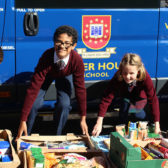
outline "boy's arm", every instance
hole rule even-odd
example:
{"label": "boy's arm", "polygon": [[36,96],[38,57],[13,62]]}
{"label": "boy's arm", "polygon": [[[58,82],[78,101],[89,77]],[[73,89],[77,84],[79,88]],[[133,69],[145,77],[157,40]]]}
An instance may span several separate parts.
{"label": "boy's arm", "polygon": [[73,73],[73,80],[75,91],[76,98],[78,103],[80,115],[82,116],[86,116],[86,91],[84,77],[84,64],[82,58],[79,56],[75,64],[74,65],[73,70],[74,68]]}
{"label": "boy's arm", "polygon": [[27,90],[26,96],[24,102],[21,115],[21,121],[27,121],[27,118],[29,114],[33,104],[41,87],[41,86],[43,83],[45,79],[48,69],[47,70],[48,64],[47,66],[48,62],[48,61],[46,56],[42,56],[40,59],[38,64],[36,68],[32,78],[31,81],[29,88]]}
{"label": "boy's arm", "polygon": [[27,132],[27,126],[26,121],[21,121],[19,127],[16,139],[14,140],[16,141],[21,137],[24,132],[25,137],[26,136],[28,135]]}
{"label": "boy's arm", "polygon": [[89,135],[88,134],[88,129],[86,121],[86,91],[84,79],[84,64],[82,58],[79,56],[75,65],[73,68],[74,68],[73,75],[73,81],[75,89],[75,93],[79,108],[79,112],[80,112],[81,119],[80,123],[83,134]]}
{"label": "boy's arm", "polygon": [[89,136],[87,123],[86,122],[86,116],[81,116],[80,127],[81,125],[82,132],[83,134]]}

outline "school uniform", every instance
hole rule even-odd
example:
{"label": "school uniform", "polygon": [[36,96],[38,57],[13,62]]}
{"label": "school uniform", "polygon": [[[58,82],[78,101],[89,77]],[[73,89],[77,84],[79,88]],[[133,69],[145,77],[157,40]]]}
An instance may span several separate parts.
{"label": "school uniform", "polygon": [[28,129],[28,134],[30,134],[38,110],[41,106],[44,100],[45,93],[53,80],[55,80],[55,84],[57,91],[57,101],[54,116],[55,124],[57,129],[55,134],[61,134],[63,128],[67,120],[68,114],[71,109],[70,100],[73,85],[75,89],[75,93],[79,107],[79,112],[81,116],[86,116],[86,90],[84,80],[84,66],[83,61],[80,55],[76,51],[72,50],[69,56],[64,60],[66,66],[58,69],[57,63],[58,59],[55,52],[54,48],[46,50],[42,56],[39,61],[32,78],[31,83],[28,89],[27,88],[27,93],[25,99],[21,114],[21,121],[27,121]]}
{"label": "school uniform", "polygon": [[109,105],[110,105],[115,97],[119,97],[121,101],[120,108],[120,115],[119,113],[120,119],[124,122],[126,122],[128,115],[128,113],[134,113],[137,118],[141,119],[145,118],[146,115],[144,111],[144,106],[145,108],[146,103],[148,103],[150,108],[151,116],[152,117],[154,122],[159,121],[160,121],[160,114],[158,98],[157,98],[155,90],[150,76],[146,70],[146,78],[142,81],[138,81],[134,83],[136,84],[132,83],[131,85],[126,83],[124,80],[120,81],[118,79],[116,75],[111,79],[107,88],[104,93],[103,97],[99,106],[99,116],[104,117]]}

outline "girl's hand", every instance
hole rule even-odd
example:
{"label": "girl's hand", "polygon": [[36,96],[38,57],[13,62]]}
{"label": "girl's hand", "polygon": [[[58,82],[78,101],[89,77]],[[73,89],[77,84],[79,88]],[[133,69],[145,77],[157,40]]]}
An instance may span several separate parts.
{"label": "girl's hand", "polygon": [[92,134],[94,136],[99,136],[100,132],[101,134],[102,129],[103,117],[98,117],[97,121],[93,129]]}
{"label": "girl's hand", "polygon": [[157,120],[157,122],[155,122],[155,133],[158,134],[161,132],[160,128],[160,124]]}

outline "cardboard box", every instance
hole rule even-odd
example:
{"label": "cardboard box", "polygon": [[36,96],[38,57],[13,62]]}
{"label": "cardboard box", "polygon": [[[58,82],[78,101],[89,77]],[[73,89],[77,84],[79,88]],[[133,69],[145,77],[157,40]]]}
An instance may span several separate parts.
{"label": "cardboard box", "polygon": [[4,129],[6,130],[0,130],[0,138],[5,139],[7,141],[9,141],[12,155],[13,161],[9,162],[0,162],[0,168],[15,168],[19,167],[20,163],[20,161],[18,155],[17,155],[15,150],[12,144],[12,134],[10,130]]}
{"label": "cardboard box", "polygon": [[[94,151],[91,151],[87,152],[74,152],[76,153],[83,156],[87,157],[87,159],[91,159],[93,157],[100,156],[104,158],[106,165],[106,167],[104,168],[113,168],[110,164],[106,156],[103,152],[97,151],[98,152]],[[45,153],[54,152],[57,157],[58,155],[58,157],[63,155],[67,153],[72,153],[70,152],[58,152],[57,150],[53,151],[55,150],[45,149],[43,147],[42,152],[43,153]],[[24,152],[24,165],[23,163],[24,167],[22,168],[28,168],[28,164],[26,150]]]}
{"label": "cardboard box", "polygon": [[[145,146],[145,145],[150,142],[140,141],[132,141],[130,145],[130,143],[126,141],[124,137],[122,137],[119,133],[115,132],[111,132],[113,133],[110,133],[110,159],[117,167],[118,168],[164,168],[168,167],[168,160],[166,159],[161,159],[145,160],[141,160],[141,149],[137,147],[138,148],[134,148],[131,144],[137,143],[138,145],[138,143]],[[155,141],[158,143],[159,143],[159,141]]]}
{"label": "cardboard box", "polygon": [[74,152],[80,152],[97,151],[94,146],[91,140],[90,141],[90,137],[88,137],[85,135],[75,135],[71,133],[70,133],[66,135],[56,136],[41,136],[38,134],[34,134],[30,136],[21,136],[21,137],[17,142],[17,152],[21,161],[22,166],[23,164],[23,159],[24,155],[22,150],[20,150],[20,143],[23,142],[31,143],[31,144],[39,146],[42,148],[47,150],[47,147],[44,146],[44,142],[48,141],[51,142],[55,143],[58,142],[73,141],[79,140],[80,141],[84,141],[86,145],[88,148],[77,149],[71,150],[73,149],[50,149],[51,152],[56,150],[58,152],[67,152],[65,151]]}
{"label": "cardboard box", "polygon": [[46,147],[45,147],[44,143],[48,141],[48,142],[55,143],[59,143],[68,141],[72,142],[73,141],[81,141],[85,143],[86,144],[86,148],[76,149],[58,149],[58,151],[61,151],[66,152],[67,150],[70,151],[81,151],[86,152],[90,150],[96,150],[90,138],[85,135],[78,135],[70,134],[58,136],[39,136],[37,133],[36,135],[26,136],[21,136],[21,137],[17,142],[17,151],[19,155],[21,151],[20,148],[20,143],[23,142],[31,143],[31,144],[39,146],[43,148],[48,148]]}

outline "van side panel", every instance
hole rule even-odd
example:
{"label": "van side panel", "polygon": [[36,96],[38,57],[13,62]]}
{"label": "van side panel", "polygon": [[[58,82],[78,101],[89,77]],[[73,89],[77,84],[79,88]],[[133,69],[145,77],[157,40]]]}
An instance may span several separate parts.
{"label": "van side panel", "polygon": [[[14,8],[13,4],[11,0],[9,1],[10,0],[6,1],[8,2],[6,6],[6,10],[5,12],[4,10],[5,16],[5,22],[3,22],[2,23],[3,27],[4,26],[3,39],[1,46],[2,49],[4,53],[4,59],[1,64],[0,67],[0,84],[2,84],[9,80],[10,78],[15,76],[15,40],[15,15]],[[2,0],[4,3],[5,5],[5,0]],[[5,6],[4,9],[5,10]],[[3,24],[4,23],[4,25]]]}
{"label": "van side panel", "polygon": [[[53,46],[53,40],[52,40],[55,29],[61,25],[69,25],[75,28],[78,32],[78,43],[75,50],[82,56],[85,66],[85,80],[89,88],[96,82],[101,81],[110,80],[117,70],[122,57],[125,53],[130,52],[139,54],[141,56],[144,63],[152,78],[156,77],[157,42],[159,10],[157,9],[50,9],[40,8],[36,9],[30,8],[17,8],[16,11],[16,75],[19,79],[18,84],[24,86],[29,83],[31,76],[40,57],[45,50]],[[39,29],[37,34],[33,36],[27,36],[24,31],[25,14],[32,12],[37,13],[39,21]],[[95,30],[93,30],[93,34],[87,30],[87,26],[94,28],[100,26],[104,32],[96,37]],[[23,91],[21,89],[18,97],[22,98]],[[54,99],[52,94],[46,99]],[[98,38],[94,41],[97,45],[93,44],[93,39]],[[102,45],[104,41],[103,40],[107,41]],[[94,95],[91,96],[94,100]]]}
{"label": "van side panel", "polygon": [[[17,55],[16,62],[17,66],[16,71],[17,74],[24,72],[33,72],[39,58],[43,52],[48,48],[53,46],[52,36],[55,30],[58,26],[67,24],[72,26],[76,28],[79,34],[79,38],[76,50],[80,53],[83,58],[85,65],[85,69],[86,73],[107,73],[107,76],[93,76],[86,75],[84,80],[89,81],[106,80],[111,79],[118,67],[121,59],[124,54],[128,52],[134,52],[140,55],[147,69],[152,77],[156,76],[157,43],[158,23],[158,10],[147,10],[149,9],[141,10],[142,9],[136,10],[132,9],[126,10],[90,10],[50,9],[44,9],[43,8],[41,12],[37,12],[39,17],[39,31],[37,35],[33,36],[25,36],[23,28],[24,16],[28,9],[17,9],[16,16],[16,29]],[[99,19],[100,16],[110,16],[110,20],[108,23],[111,28],[111,34],[109,34],[109,38],[106,45],[101,48],[96,48],[88,46],[85,42],[83,36],[82,32],[82,28],[86,26],[82,20],[84,16],[95,16]],[[83,54],[79,51],[84,48],[85,52]],[[108,53],[109,57],[104,57],[103,53],[104,55]],[[112,50],[110,54],[108,51],[109,48]]]}
{"label": "van side panel", "polygon": [[[1,0],[1,2],[3,5],[3,10],[5,17],[5,21],[0,23],[4,26],[3,36],[3,40],[1,42],[1,46],[3,54],[3,60],[1,64],[0,65],[0,100],[3,105],[6,106],[4,103],[16,102],[16,87],[14,79],[15,75],[15,18],[14,1],[12,0]],[[6,9],[5,6],[5,1],[6,3]]]}
{"label": "van side panel", "polygon": [[[38,61],[44,51],[53,46],[53,40],[52,40],[55,29],[61,25],[69,25],[75,28],[78,32],[78,43],[75,49],[82,56],[85,66],[85,79],[88,92],[96,90],[97,94],[97,89],[101,92],[103,92],[104,87],[93,87],[100,83],[110,80],[118,69],[121,59],[125,53],[130,52],[139,54],[141,56],[145,66],[152,78],[156,79],[157,51],[157,45],[159,17],[159,8],[155,7],[146,8],[138,7],[125,8],[126,6],[106,9],[79,9],[76,5],[76,9],[61,8],[59,9],[48,4],[47,8],[43,8],[39,6],[35,6],[36,8],[29,6],[23,6],[26,4],[28,5],[36,1],[31,1],[31,3],[27,3],[27,1],[17,0],[17,4],[21,3],[21,6],[18,5],[15,9],[15,0],[7,0],[4,35],[2,47],[4,54],[4,60],[0,67],[0,83],[13,88],[11,92],[17,103],[23,101],[26,90]],[[39,26],[37,34],[33,35],[26,35],[24,24],[31,25],[29,21],[25,19],[25,14],[32,14],[37,16]],[[48,94],[47,100],[51,100],[55,99],[55,92],[50,90],[54,95]],[[95,94],[87,94],[91,95],[91,99],[95,99]],[[5,4],[5,0],[1,1],[3,5]],[[37,20],[35,20],[34,24],[37,24]],[[40,1],[44,3],[47,1]],[[54,1],[50,1],[51,4]]]}
{"label": "van side panel", "polygon": [[[111,9],[113,10],[99,11],[94,12],[95,15],[111,15],[111,36],[109,40],[107,45],[103,48],[98,50],[88,48],[83,42],[80,37],[78,44],[77,49],[82,48],[86,49],[85,54],[80,54],[84,57],[90,54],[96,55],[95,57],[89,58],[84,58],[85,66],[85,81],[92,81],[107,80],[111,79],[114,74],[117,70],[120,62],[123,55],[129,52],[139,54],[142,58],[142,60],[151,77],[156,78],[156,70],[157,48],[157,43],[158,23],[158,19],[159,15],[158,9],[116,9]],[[85,14],[82,10],[81,15],[93,15],[93,11],[88,10]],[[109,48],[112,50],[109,57],[103,57],[104,55],[100,52],[108,53]],[[81,32],[81,29],[86,25],[80,25],[79,33]],[[104,73],[107,75],[103,76],[103,74]],[[99,57],[100,54],[102,57]]]}
{"label": "van side panel", "polygon": [[168,101],[168,18],[168,8],[161,8],[160,11],[160,21],[159,30],[158,47],[158,59],[157,68],[158,86],[157,91],[161,100]]}
{"label": "van side panel", "polygon": [[2,37],[3,26],[4,24],[4,15],[5,11],[4,13],[5,9],[5,0],[1,0],[0,3],[0,24],[1,22],[0,27],[0,41]]}
{"label": "van side panel", "polygon": [[160,77],[167,77],[168,73],[168,67],[167,69],[168,65],[168,19],[167,21],[168,13],[168,9],[166,8],[161,8],[160,11],[160,21],[159,32],[158,49],[158,71],[157,76]]}

